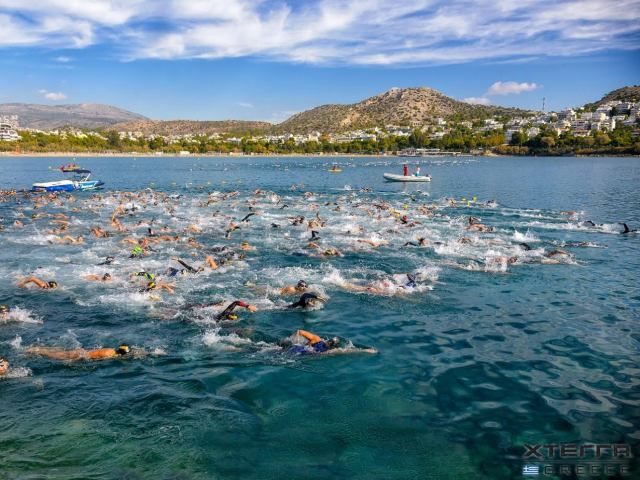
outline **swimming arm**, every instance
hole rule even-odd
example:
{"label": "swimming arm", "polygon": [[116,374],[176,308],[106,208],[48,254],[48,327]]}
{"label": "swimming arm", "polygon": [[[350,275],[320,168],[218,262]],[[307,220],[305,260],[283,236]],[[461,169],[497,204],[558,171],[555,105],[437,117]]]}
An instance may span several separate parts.
{"label": "swimming arm", "polygon": [[296,334],[303,337],[307,340],[309,345],[312,345],[321,341],[322,341],[321,337],[310,332],[303,330],[297,330]]}

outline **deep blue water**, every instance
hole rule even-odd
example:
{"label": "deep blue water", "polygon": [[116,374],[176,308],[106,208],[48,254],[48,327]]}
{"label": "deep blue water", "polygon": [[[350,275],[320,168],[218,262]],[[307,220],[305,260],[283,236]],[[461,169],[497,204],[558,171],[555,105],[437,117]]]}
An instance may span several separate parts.
{"label": "deep blue water", "polygon": [[[86,192],[34,210],[33,198],[9,197],[0,206],[0,302],[14,307],[8,321],[0,322],[0,354],[10,360],[14,373],[0,381],[0,478],[128,478],[133,479],[278,478],[483,479],[522,478],[524,443],[629,443],[640,454],[639,234],[621,235],[619,221],[640,229],[640,160],[636,158],[464,158],[423,160],[422,171],[433,174],[433,183],[410,185],[383,182],[383,171],[400,172],[399,158],[247,158],[90,158],[77,160],[107,184],[97,198]],[[257,248],[219,270],[173,278],[177,293],[154,300],[127,276],[142,269],[162,274],[176,256],[200,265],[206,250],[220,244],[236,249],[243,240]],[[142,358],[69,363],[28,356],[24,349],[34,344],[66,348],[115,346],[122,341],[151,354]],[[52,158],[0,158],[0,189],[27,188],[34,182],[60,178],[47,168],[63,162]],[[300,328],[355,344],[342,355],[297,358],[285,354],[277,342]],[[129,259],[124,237],[144,237],[149,219],[181,236],[179,241],[158,244],[144,260]],[[303,278],[328,299],[323,309],[305,312],[284,309],[294,297],[281,298],[279,288]],[[189,304],[240,298],[259,306],[256,313],[241,312],[237,325],[219,324],[210,309],[185,309]],[[124,191],[139,192],[153,188],[124,206],[139,208],[120,219],[131,231],[102,240],[90,236],[89,227],[100,225],[111,230],[109,220]],[[345,255],[336,259],[308,255],[309,230],[287,219],[298,214],[312,219],[317,211],[328,224],[319,230],[321,248],[336,247]],[[72,218],[67,233],[85,237],[84,245],[53,244],[51,217],[32,214],[63,213]],[[48,292],[16,288],[19,278],[33,274],[58,281],[60,289]],[[223,233],[231,221],[243,218],[253,200],[256,215],[226,240]],[[348,291],[345,283],[380,286],[386,280],[392,285],[385,294]],[[469,214],[495,229],[493,233],[474,233],[466,229]],[[383,203],[421,223],[408,228],[389,211],[370,206]],[[84,275],[110,271],[115,280],[107,285],[82,279]],[[403,289],[405,273],[417,273],[419,289]],[[557,247],[570,252],[555,264],[544,255]],[[358,238],[389,241],[375,250],[357,242]],[[421,235],[430,242],[430,247],[401,247]],[[111,267],[95,266],[109,254],[117,258]],[[154,191],[173,196],[154,206]],[[184,241],[191,235],[204,249],[193,249]],[[327,173],[332,162],[341,165],[342,174]],[[379,350],[377,355],[357,352],[366,346]],[[199,225],[203,232],[183,232],[191,224]],[[581,225],[591,219],[597,227]]]}

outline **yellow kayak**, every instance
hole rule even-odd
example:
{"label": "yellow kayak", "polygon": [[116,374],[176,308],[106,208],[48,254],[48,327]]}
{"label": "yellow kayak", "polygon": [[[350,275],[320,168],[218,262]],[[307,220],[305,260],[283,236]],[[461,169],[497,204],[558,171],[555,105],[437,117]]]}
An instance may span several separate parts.
{"label": "yellow kayak", "polygon": [[342,171],[342,169],[329,169],[328,172],[335,173],[343,172]]}

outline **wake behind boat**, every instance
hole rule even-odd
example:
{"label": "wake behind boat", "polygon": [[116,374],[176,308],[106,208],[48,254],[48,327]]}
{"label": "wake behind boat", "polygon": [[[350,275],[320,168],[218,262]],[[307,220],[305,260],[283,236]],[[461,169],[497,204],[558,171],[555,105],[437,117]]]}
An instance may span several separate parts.
{"label": "wake behind boat", "polygon": [[77,191],[94,190],[99,188],[104,185],[104,182],[97,180],[91,180],[91,171],[83,169],[74,169],[71,173],[73,174],[71,178],[58,181],[33,183],[31,191],[38,192],[72,191]]}

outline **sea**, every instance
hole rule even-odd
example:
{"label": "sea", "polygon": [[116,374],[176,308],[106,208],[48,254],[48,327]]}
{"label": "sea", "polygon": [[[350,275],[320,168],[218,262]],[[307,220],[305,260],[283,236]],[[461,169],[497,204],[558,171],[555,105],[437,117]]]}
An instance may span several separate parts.
{"label": "sea", "polygon": [[[390,157],[119,157],[75,159],[105,185],[101,191],[66,194],[44,201],[20,191],[34,183],[61,179],[58,167],[72,158],[0,157],[0,190],[19,190],[0,197],[0,302],[11,308],[0,324],[0,355],[10,362],[9,373],[0,378],[0,479],[450,479],[579,478],[579,464],[598,465],[597,478],[640,477],[640,234],[621,231],[640,228],[640,158],[470,157],[403,158]],[[124,342],[135,354],[104,361],[59,361],[28,354],[31,345],[64,349],[116,347]],[[340,341],[340,348],[327,354],[301,355],[290,350],[300,329]],[[288,308],[300,295],[282,295],[280,290],[303,279],[323,300],[310,309]],[[430,183],[386,183],[382,173],[401,173],[404,162],[433,176]],[[235,299],[257,306],[256,313],[239,308],[237,320],[217,320],[220,309]],[[17,287],[18,280],[31,275],[59,282],[56,291]],[[145,255],[130,257],[134,242],[150,235],[173,237],[153,244]],[[142,271],[174,287],[175,292],[147,290]],[[210,254],[220,267],[184,271],[176,258],[198,269]],[[127,231],[117,233],[110,220],[120,205],[117,217]],[[90,229],[99,226],[112,234],[104,239],[93,236]],[[587,445],[609,445],[598,458]],[[629,446],[632,458],[623,447],[614,458],[611,445]],[[111,274],[108,283],[84,278]]]}

